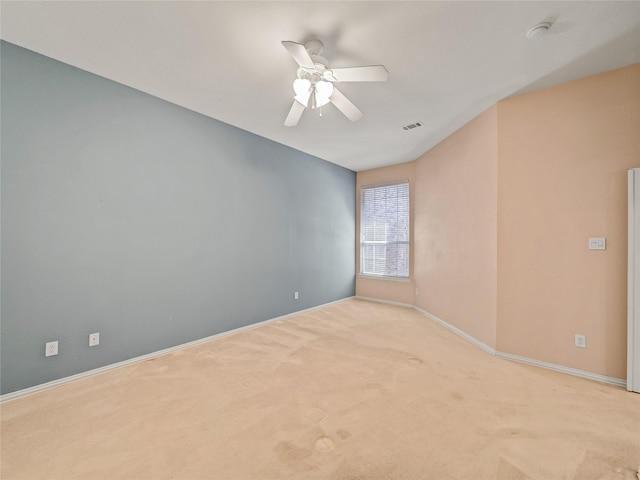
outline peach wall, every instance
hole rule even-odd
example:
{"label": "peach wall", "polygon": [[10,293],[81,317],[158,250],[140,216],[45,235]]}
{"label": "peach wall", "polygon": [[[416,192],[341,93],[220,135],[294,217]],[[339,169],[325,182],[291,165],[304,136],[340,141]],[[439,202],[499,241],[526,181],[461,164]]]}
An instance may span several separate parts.
{"label": "peach wall", "polygon": [[[412,259],[411,282],[403,283],[357,278],[356,293],[360,295],[413,304],[438,317],[498,351],[620,379],[626,377],[626,341],[627,169],[640,167],[640,64],[504,100],[496,104],[414,162],[357,173],[358,186],[410,178],[412,197]],[[587,240],[590,236],[606,236],[606,251],[588,251]],[[573,346],[576,332],[587,336],[587,349]]]}
{"label": "peach wall", "polygon": [[[626,341],[627,169],[640,166],[640,63],[628,67],[505,100],[498,104],[499,158],[498,199],[498,319],[497,350],[617,378],[626,377]],[[587,239],[591,236],[606,236],[606,251],[588,251]],[[573,339],[576,332],[587,336],[587,349],[575,348]]]}
{"label": "peach wall", "polygon": [[[414,205],[415,187],[415,162],[408,162],[402,164],[359,172],[357,173],[356,200],[356,272],[360,272],[360,251],[359,247],[360,231],[360,217],[361,187],[395,181],[408,179],[410,184],[410,259],[413,259],[414,251],[413,231],[414,229],[413,220],[415,213]],[[356,295],[409,304],[413,304],[414,297],[413,274],[413,268],[410,264],[410,281],[380,279],[360,276],[356,276]]]}
{"label": "peach wall", "polygon": [[494,105],[418,159],[416,165],[414,259],[415,285],[420,293],[415,298],[415,305],[446,321],[494,349],[496,340],[497,238],[497,109]]}

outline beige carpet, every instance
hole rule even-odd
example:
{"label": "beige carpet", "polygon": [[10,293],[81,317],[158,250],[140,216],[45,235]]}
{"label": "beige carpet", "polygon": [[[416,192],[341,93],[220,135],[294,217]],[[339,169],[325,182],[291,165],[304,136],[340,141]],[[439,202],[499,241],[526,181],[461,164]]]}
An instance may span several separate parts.
{"label": "beige carpet", "polygon": [[363,479],[532,479],[633,479],[640,463],[640,395],[628,393],[623,389],[493,357],[410,309],[352,299],[304,314],[10,402],[2,404],[2,480],[71,479]]}

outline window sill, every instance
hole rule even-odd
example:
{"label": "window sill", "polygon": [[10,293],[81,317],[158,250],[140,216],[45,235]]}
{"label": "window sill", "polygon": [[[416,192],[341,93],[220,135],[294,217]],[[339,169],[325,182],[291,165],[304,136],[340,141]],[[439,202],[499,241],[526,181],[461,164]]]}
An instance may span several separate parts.
{"label": "window sill", "polygon": [[360,278],[390,281],[395,282],[408,283],[412,282],[410,278],[397,277],[383,276],[376,275],[358,274],[357,276]]}

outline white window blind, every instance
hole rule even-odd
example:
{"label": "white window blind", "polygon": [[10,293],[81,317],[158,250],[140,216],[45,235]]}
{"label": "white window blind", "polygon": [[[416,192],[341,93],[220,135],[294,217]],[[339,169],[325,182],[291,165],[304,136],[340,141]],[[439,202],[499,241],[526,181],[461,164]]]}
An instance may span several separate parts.
{"label": "white window blind", "polygon": [[360,273],[367,275],[409,278],[409,184],[407,180],[400,183],[367,187],[363,187],[361,193],[361,244]]}

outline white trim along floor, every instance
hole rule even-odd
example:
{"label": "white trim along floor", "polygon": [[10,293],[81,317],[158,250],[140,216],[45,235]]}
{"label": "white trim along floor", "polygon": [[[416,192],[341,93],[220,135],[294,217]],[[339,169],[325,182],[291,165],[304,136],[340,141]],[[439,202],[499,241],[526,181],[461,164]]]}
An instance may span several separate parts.
{"label": "white trim along floor", "polygon": [[616,378],[546,362],[501,352],[487,345],[449,323],[414,305],[362,296],[355,296],[342,299],[270,319],[207,337],[112,364],[17,391],[0,396],[0,403],[19,398],[75,381],[103,373],[115,369],[138,363],[219,338],[251,329],[293,316],[319,309],[354,298],[368,301],[399,306],[414,309],[428,318],[460,336],[493,356],[552,370],[605,383],[622,387],[626,387],[626,380]]}

